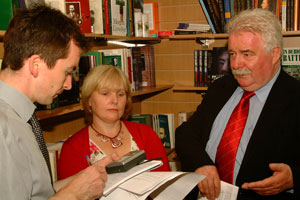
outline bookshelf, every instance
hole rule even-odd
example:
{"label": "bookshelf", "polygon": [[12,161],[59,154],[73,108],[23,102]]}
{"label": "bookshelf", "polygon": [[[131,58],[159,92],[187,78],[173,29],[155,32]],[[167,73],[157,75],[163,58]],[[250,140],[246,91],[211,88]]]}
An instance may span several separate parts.
{"label": "bookshelf", "polygon": [[[156,79],[156,84],[172,84],[175,86],[171,89],[147,99],[142,102],[142,113],[174,113],[175,119],[175,127],[177,127],[177,117],[179,112],[188,112],[195,111],[197,107],[202,101],[202,95],[207,89],[207,87],[194,87],[193,81],[194,79],[194,49],[201,49],[227,46],[228,34],[224,33],[213,34],[203,33],[204,34],[190,35],[175,35],[167,37],[162,37],[160,43],[155,45]],[[154,0],[158,2],[159,18],[159,31],[171,31],[177,28],[179,22],[207,24],[206,18],[200,5],[198,0],[183,0],[179,1],[163,0]],[[300,47],[300,31],[288,31],[283,33],[284,39],[284,47]],[[209,47],[204,47],[198,40],[209,40]],[[151,0],[144,0],[144,2],[148,2]]]}
{"label": "bookshelf", "polygon": [[[56,117],[79,111],[83,111],[82,106],[79,102],[78,104],[75,104],[66,106],[58,107],[54,109],[48,110],[41,110],[36,112],[36,114],[39,120],[44,120],[50,118]],[[133,92],[132,96],[133,100],[135,100],[139,97],[145,95],[150,95],[154,93],[158,92],[158,93],[171,88],[174,86],[172,85],[160,85],[154,88],[147,88],[134,92]]]}

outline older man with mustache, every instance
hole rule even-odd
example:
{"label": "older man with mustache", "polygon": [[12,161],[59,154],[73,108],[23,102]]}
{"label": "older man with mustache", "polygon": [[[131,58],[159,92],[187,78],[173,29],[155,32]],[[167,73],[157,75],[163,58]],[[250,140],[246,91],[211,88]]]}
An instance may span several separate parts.
{"label": "older man with mustache", "polygon": [[226,76],[215,81],[209,88],[206,95],[194,114],[188,121],[176,129],[176,151],[182,163],[182,171],[192,171],[206,175],[205,179],[197,185],[200,193],[210,199],[216,199],[220,193],[220,179],[239,187],[238,199],[300,199],[299,189],[300,171],[300,151],[298,147],[300,143],[300,124],[300,86],[299,81],[289,76],[281,69],[280,60],[282,54],[283,42],[280,23],[270,11],[261,9],[243,11],[228,23],[229,38],[228,45],[232,75]]}

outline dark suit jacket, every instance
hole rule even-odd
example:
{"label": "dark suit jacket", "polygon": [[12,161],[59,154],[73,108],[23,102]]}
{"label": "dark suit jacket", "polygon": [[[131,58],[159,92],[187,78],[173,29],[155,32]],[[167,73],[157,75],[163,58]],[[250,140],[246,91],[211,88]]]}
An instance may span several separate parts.
{"label": "dark suit jacket", "polygon": [[[282,70],[281,71],[278,78],[274,84],[266,101],[249,142],[236,180],[236,185],[240,186],[245,182],[251,182],[261,180],[271,176],[274,173],[268,168],[269,163],[284,163],[289,165],[292,169],[294,185],[294,197],[299,197],[295,199],[300,199],[299,189],[300,173],[300,82],[292,78]],[[183,171],[193,171],[198,168],[205,165],[214,165],[214,163],[209,157],[205,150],[206,145],[209,138],[213,122],[219,112],[234,92],[238,85],[232,75],[217,79],[209,88],[203,100],[192,117],[186,122],[176,129],[176,151],[181,162]],[[254,199],[261,198],[254,193],[244,191],[240,189],[241,193],[250,196],[254,195]],[[270,195],[267,199],[271,199]]]}

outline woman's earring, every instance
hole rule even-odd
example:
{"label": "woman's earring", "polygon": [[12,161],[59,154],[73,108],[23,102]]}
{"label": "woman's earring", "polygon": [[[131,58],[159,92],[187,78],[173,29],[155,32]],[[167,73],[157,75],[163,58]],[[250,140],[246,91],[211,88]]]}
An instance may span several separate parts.
{"label": "woman's earring", "polygon": [[89,112],[92,113],[92,107],[90,105],[89,110]]}

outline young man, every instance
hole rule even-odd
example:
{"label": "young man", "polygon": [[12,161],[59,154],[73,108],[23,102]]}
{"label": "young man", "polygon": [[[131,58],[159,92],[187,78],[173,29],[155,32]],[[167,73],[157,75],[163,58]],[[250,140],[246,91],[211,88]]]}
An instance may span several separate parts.
{"label": "young man", "polygon": [[[286,74],[281,68],[280,63],[283,42],[280,23],[270,11],[261,9],[245,10],[232,19],[228,25],[229,35],[228,48],[230,56],[230,63],[232,74],[219,79],[210,86],[201,104],[189,121],[181,125],[176,131],[176,150],[181,161],[183,171],[193,171],[206,175],[205,179],[198,184],[200,192],[209,199],[214,199],[220,195],[220,179],[240,187],[238,199],[299,199],[300,159],[299,138],[300,128],[299,124],[300,118],[300,82]],[[241,109],[236,109],[236,105],[243,105]],[[241,96],[247,94],[248,98]],[[231,116],[233,112],[235,116]]]}
{"label": "young man", "polygon": [[35,111],[34,101],[43,104],[50,104],[54,98],[64,90],[71,90],[72,72],[79,62],[81,53],[87,49],[88,45],[78,26],[69,18],[58,11],[44,6],[39,6],[32,9],[20,11],[11,21],[4,37],[4,55],[0,77],[0,173],[1,177],[0,188],[1,199],[94,199],[102,195],[107,177],[105,166],[119,157],[115,156],[108,157],[91,166],[74,176],[56,183],[52,185],[48,168],[40,148],[33,129],[31,118]]}

